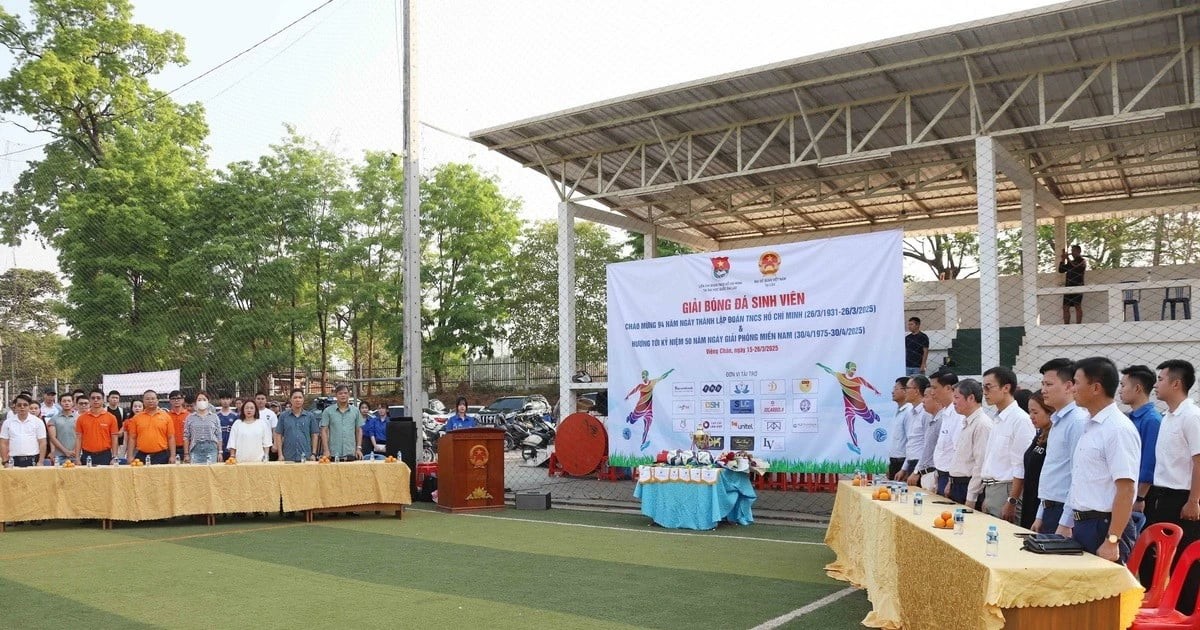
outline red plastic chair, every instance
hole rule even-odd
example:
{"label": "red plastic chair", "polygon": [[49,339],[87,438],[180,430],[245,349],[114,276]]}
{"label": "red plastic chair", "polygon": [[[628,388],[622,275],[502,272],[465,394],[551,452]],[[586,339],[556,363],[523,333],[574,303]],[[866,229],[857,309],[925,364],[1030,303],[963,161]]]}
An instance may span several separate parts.
{"label": "red plastic chair", "polygon": [[1188,573],[1200,560],[1200,541],[1189,545],[1184,551],[1171,575],[1165,594],[1156,610],[1140,610],[1130,630],[1172,630],[1185,629],[1200,630],[1200,605],[1189,615],[1178,612],[1175,608]]}
{"label": "red plastic chair", "polygon": [[1127,566],[1136,579],[1139,575],[1140,565],[1147,550],[1153,545],[1157,551],[1157,560],[1151,584],[1144,597],[1141,606],[1142,610],[1153,610],[1158,608],[1166,589],[1171,568],[1182,534],[1182,529],[1177,525],[1170,523],[1157,523],[1146,528],[1138,538],[1130,556]]}

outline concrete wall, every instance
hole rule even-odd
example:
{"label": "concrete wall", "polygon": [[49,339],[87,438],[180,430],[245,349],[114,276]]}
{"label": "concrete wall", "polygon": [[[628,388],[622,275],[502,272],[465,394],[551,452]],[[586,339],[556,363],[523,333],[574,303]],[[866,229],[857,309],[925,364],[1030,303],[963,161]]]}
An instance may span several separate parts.
{"label": "concrete wall", "polygon": [[[979,300],[979,280],[975,278],[954,280],[906,283],[905,288],[905,318],[916,316],[921,318],[926,332],[933,330],[980,327]],[[1200,278],[1200,265],[1170,266],[1096,270],[1087,272],[1087,285],[1093,285]],[[999,281],[1001,311],[1000,327],[1023,326],[1021,280],[1020,276],[1000,276]],[[1088,292],[1084,286],[1084,323],[1108,323],[1107,301],[1103,292]],[[1038,300],[1040,320],[1042,324],[1062,323],[1062,299],[1060,295],[1041,295]],[[1159,290],[1145,289],[1140,292],[1140,312],[1142,321],[1154,321],[1159,319],[1163,295]],[[1061,287],[1063,279],[1062,274],[1038,274],[1038,288]],[[947,296],[954,296],[954,308],[947,308]],[[947,314],[957,315],[957,322],[947,322]]]}

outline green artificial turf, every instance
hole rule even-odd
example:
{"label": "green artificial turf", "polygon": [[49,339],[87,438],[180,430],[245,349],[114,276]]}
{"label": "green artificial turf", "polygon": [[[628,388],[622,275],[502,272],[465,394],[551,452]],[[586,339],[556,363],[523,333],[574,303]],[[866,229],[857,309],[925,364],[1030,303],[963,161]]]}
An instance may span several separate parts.
{"label": "green artificial turf", "polygon": [[[401,519],[373,517],[322,519],[311,525],[281,518],[224,521],[213,528],[182,521],[119,525],[114,532],[72,523],[15,528],[0,536],[0,592],[5,594],[0,626],[20,628],[64,627],[303,628],[350,624],[358,627],[617,628],[692,628],[701,620],[704,627],[749,628],[845,588],[821,571],[832,558],[819,529],[762,525],[721,527],[712,532],[684,532],[653,527],[639,514],[552,510],[544,512],[506,511],[481,515],[453,515],[413,508]],[[856,627],[864,614],[854,594],[785,625],[827,628]]]}

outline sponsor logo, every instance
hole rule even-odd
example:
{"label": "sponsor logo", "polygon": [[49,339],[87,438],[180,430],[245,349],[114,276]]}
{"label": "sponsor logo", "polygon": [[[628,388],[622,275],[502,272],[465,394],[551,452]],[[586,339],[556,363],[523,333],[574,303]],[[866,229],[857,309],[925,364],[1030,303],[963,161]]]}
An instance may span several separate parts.
{"label": "sponsor logo", "polygon": [[765,380],[760,382],[760,394],[769,395],[783,395],[786,391],[786,381],[777,379],[773,379],[771,380]]}
{"label": "sponsor logo", "polygon": [[730,430],[733,431],[754,432],[755,428],[755,422],[752,420],[740,419],[730,419]]}
{"label": "sponsor logo", "polygon": [[815,418],[798,418],[790,420],[790,433],[818,433],[819,431],[818,420]]}
{"label": "sponsor logo", "polygon": [[802,415],[815,415],[819,412],[817,410],[816,397],[802,397],[793,400],[793,412]]}
{"label": "sponsor logo", "polygon": [[711,435],[712,432],[724,430],[725,424],[723,420],[711,419],[703,419],[696,422],[696,429],[702,429]]}
{"label": "sponsor logo", "polygon": [[816,393],[818,381],[812,378],[803,378],[794,381],[794,392],[798,394],[803,394]]}
{"label": "sponsor logo", "polygon": [[768,434],[781,434],[785,432],[785,420],[776,419],[774,420],[762,420],[760,424],[761,428],[761,433]]}
{"label": "sponsor logo", "polygon": [[787,405],[786,400],[780,399],[766,399],[761,401],[761,408],[760,413],[765,414],[783,414],[787,413]]}
{"label": "sponsor logo", "polygon": [[763,437],[759,439],[760,446],[760,450],[773,451],[785,451],[785,440],[781,437]]}
{"label": "sponsor logo", "polygon": [[725,436],[707,436],[706,441],[707,442],[701,445],[702,450],[725,450]]}
{"label": "sponsor logo", "polygon": [[717,394],[721,392],[724,387],[722,383],[704,383],[701,388],[701,392],[707,394]]}
{"label": "sponsor logo", "polygon": [[695,396],[695,384],[692,382],[678,382],[672,384],[674,396],[678,397],[685,396]]}
{"label": "sponsor logo", "polygon": [[673,412],[678,415],[689,415],[695,413],[695,400],[675,400],[673,403]]}
{"label": "sponsor logo", "polygon": [[730,383],[731,394],[736,395],[750,395],[754,393],[753,381],[734,381]]}
{"label": "sponsor logo", "polygon": [[773,251],[769,251],[760,255],[758,264],[760,272],[763,276],[773,276],[780,270],[781,264],[781,258],[779,254]]}
{"label": "sponsor logo", "polygon": [[873,435],[876,442],[880,443],[884,442],[887,438],[888,433],[884,428],[880,427],[875,429]]}
{"label": "sponsor logo", "polygon": [[750,451],[754,450],[754,436],[730,436],[730,449],[736,451]]}
{"label": "sponsor logo", "polygon": [[686,433],[692,433],[694,429],[694,420],[686,418],[672,418],[672,427],[675,432]]}
{"label": "sponsor logo", "polygon": [[701,400],[701,410],[705,413],[723,413],[724,405],[724,401],[720,400]]}
{"label": "sponsor logo", "polygon": [[729,257],[711,257],[712,268],[713,266],[712,272],[713,278],[718,279],[725,278],[729,273],[731,269],[730,261]]}
{"label": "sponsor logo", "polygon": [[755,406],[753,399],[734,399],[730,401],[730,413],[740,415],[753,415]]}

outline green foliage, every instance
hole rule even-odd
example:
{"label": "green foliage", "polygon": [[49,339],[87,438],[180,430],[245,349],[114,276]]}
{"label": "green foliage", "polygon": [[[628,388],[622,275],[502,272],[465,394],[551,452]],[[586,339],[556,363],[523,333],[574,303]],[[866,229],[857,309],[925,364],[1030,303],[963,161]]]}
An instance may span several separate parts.
{"label": "green foliage", "polygon": [[62,336],[56,331],[60,321],[56,314],[61,307],[62,286],[54,274],[46,271],[12,268],[0,275],[0,379],[7,379],[16,384],[45,383],[65,375],[67,366],[60,365]]}
{"label": "green foliage", "polygon": [[[556,362],[558,355],[558,224],[552,221],[542,221],[525,228],[515,261],[516,275],[520,278],[511,295],[511,318],[508,337],[514,356],[521,360],[537,362]],[[581,362],[604,361],[607,353],[606,336],[607,305],[606,296],[606,264],[622,261],[621,244],[614,242],[606,228],[590,222],[577,222],[575,226],[576,256],[576,339],[577,359]]]}
{"label": "green foliage", "polygon": [[953,279],[970,276],[978,272],[978,270],[967,272],[963,262],[978,260],[978,242],[977,235],[973,233],[957,233],[955,234],[936,234],[919,237],[908,237],[903,240],[903,255],[909,258],[927,265],[937,279]]}
{"label": "green foliage", "polygon": [[425,365],[433,369],[439,390],[444,368],[453,359],[471,355],[491,356],[493,341],[503,336],[503,325],[508,319],[508,297],[514,286],[513,254],[519,231],[518,202],[503,196],[496,181],[481,174],[471,165],[450,163],[437,167],[422,185],[422,280],[425,308],[422,314]]}
{"label": "green foliage", "polygon": [[[132,5],[124,0],[33,0],[29,24],[5,8],[0,8],[0,42],[15,58],[10,74],[0,82],[0,111],[17,115],[28,124],[15,123],[31,131],[50,135],[43,160],[32,162],[11,193],[6,193],[0,202],[6,210],[5,233],[10,240],[31,223],[37,224],[45,234],[53,234],[63,227],[57,216],[62,194],[79,189],[88,168],[103,165],[111,148],[109,144],[120,128],[138,128],[142,122],[158,120],[160,131],[172,123],[160,118],[177,107],[149,85],[148,78],[168,66],[185,64],[182,36],[168,31],[160,32],[132,22]],[[197,106],[179,111],[188,122],[204,126]]]}
{"label": "green foliage", "polygon": [[[669,256],[690,254],[696,252],[691,247],[661,238],[657,238],[656,257],[660,258]],[[626,238],[624,244],[631,253],[628,260],[639,260],[644,258],[645,246],[645,236],[639,233],[631,232],[626,232]]]}

